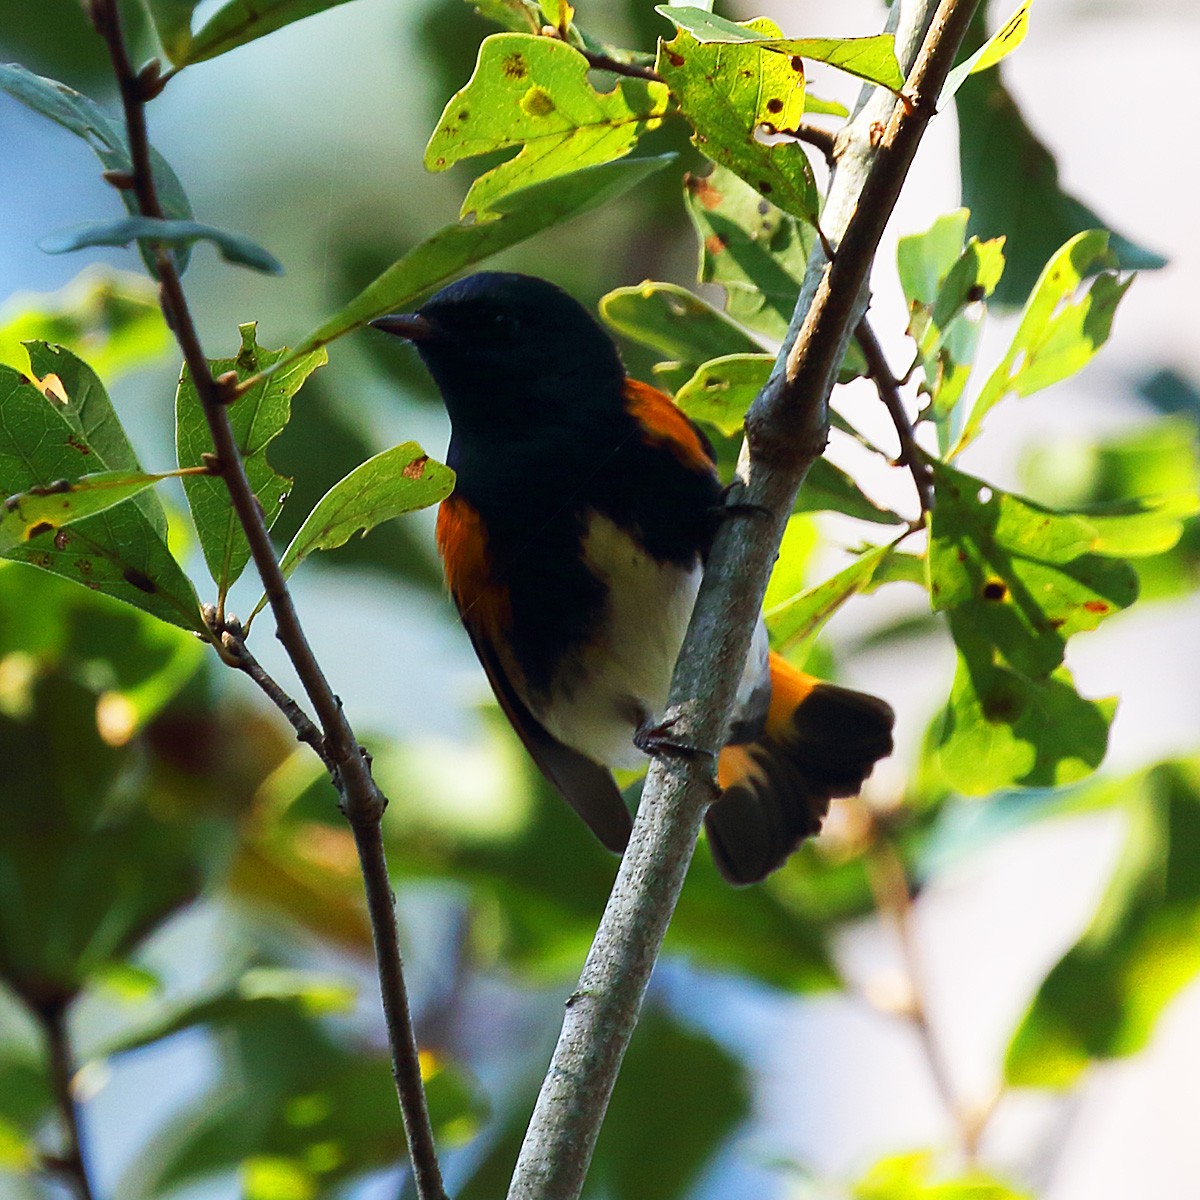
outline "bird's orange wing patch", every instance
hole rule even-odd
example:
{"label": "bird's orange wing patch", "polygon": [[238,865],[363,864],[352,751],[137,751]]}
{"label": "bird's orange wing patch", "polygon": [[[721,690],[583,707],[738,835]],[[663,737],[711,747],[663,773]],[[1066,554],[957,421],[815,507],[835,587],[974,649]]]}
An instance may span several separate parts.
{"label": "bird's orange wing patch", "polygon": [[627,410],[641,426],[651,443],[669,447],[684,465],[694,470],[713,471],[712,454],[703,437],[688,417],[679,409],[668,395],[642,381],[626,378],[624,392]]}
{"label": "bird's orange wing patch", "polygon": [[436,529],[436,541],[448,588],[465,623],[478,626],[491,637],[510,624],[511,616],[507,593],[495,578],[491,567],[486,537],[479,513],[470,503],[453,493],[439,507]]}

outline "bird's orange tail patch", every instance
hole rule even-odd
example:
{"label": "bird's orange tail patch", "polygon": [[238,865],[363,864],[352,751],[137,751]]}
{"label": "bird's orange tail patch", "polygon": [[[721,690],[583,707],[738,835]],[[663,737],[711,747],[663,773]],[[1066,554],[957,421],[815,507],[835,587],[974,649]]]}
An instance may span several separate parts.
{"label": "bird's orange tail patch", "polygon": [[756,742],[726,746],[719,759],[718,780],[724,793],[710,809],[705,822],[714,856],[723,875],[733,883],[755,883],[780,866],[803,839],[818,832],[832,798],[857,794],[876,762],[891,752],[894,715],[884,700],[823,682],[798,670],[777,654],[770,655],[772,693],[764,730]]}

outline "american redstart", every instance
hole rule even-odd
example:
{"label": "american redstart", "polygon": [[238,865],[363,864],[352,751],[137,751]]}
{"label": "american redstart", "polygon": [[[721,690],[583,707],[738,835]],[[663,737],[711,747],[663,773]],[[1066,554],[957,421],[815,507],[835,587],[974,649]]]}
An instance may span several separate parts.
{"label": "american redstart", "polygon": [[[609,770],[645,762],[634,737],[645,745],[665,707],[669,685],[722,508],[722,491],[708,440],[665,393],[627,376],[613,340],[578,302],[550,282],[514,273],[474,273],[442,289],[415,313],[379,318],[373,326],[413,342],[440,390],[453,427],[447,460],[458,476],[454,493],[440,505],[436,534],[448,587],[500,705],[543,773],[607,848],[620,853],[627,843],[632,820]],[[721,794],[705,816],[708,838],[719,869],[734,884],[754,883],[782,864],[802,839],[819,831],[832,797],[856,794],[875,762],[892,751],[893,710],[878,698],[818,681],[771,652],[760,620],[740,686],[730,736],[717,764]]]}

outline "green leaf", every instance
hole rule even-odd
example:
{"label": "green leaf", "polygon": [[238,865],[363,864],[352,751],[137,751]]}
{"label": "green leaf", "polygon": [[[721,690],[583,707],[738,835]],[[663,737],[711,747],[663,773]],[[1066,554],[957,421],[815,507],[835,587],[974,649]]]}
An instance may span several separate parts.
{"label": "green leaf", "polygon": [[1018,1191],[977,1168],[955,1178],[941,1179],[936,1177],[934,1155],[924,1150],[885,1157],[873,1165],[853,1186],[853,1200],[1032,1200],[1027,1193]]}
{"label": "green leaf", "polygon": [[429,458],[416,442],[406,442],[381,453],[361,464],[330,489],[309,514],[282,557],[280,566],[285,578],[314,550],[334,549],[344,544],[357,532],[364,535],[380,523],[439,502],[451,493],[454,485],[454,473],[447,467]]}
{"label": "green leaf", "polygon": [[839,573],[817,586],[776,604],[765,612],[764,616],[773,647],[782,652],[801,652],[809,646],[826,623],[847,600],[870,587],[877,571],[894,549],[889,543],[863,553]]}
{"label": "green leaf", "polygon": [[706,177],[688,176],[685,181],[685,201],[700,242],[699,282],[719,284],[726,293],[726,311],[736,322],[779,342],[784,338],[816,239],[814,229],[781,211],[731,171],[717,165]]}
{"label": "green leaf", "polygon": [[996,33],[968,58],[953,68],[947,77],[938,100],[938,108],[942,109],[948,100],[953,97],[969,75],[978,73],[993,67],[1022,44],[1028,31],[1028,13],[1032,0],[1023,0],[1022,4],[1013,12]]}
{"label": "green leaf", "polygon": [[676,403],[691,419],[713,427],[726,436],[734,436],[742,433],[746,411],[767,380],[774,362],[774,355],[761,354],[731,354],[702,363],[691,377],[676,393]]}
{"label": "green leaf", "polygon": [[[53,397],[58,405],[57,411],[65,418],[79,437],[97,457],[98,461],[87,465],[102,465],[112,470],[141,473],[141,467],[103,384],[91,366],[67,349],[36,341],[27,343],[24,348],[32,371],[39,382],[39,390]],[[167,516],[157,494],[146,493],[138,497],[137,506],[161,539],[167,540]]]}
{"label": "green leaf", "polygon": [[[1061,189],[1054,157],[1026,124],[1016,104],[1002,84],[999,72],[969,77],[956,95],[962,180],[962,202],[971,211],[970,232],[982,239],[1006,236],[1007,271],[996,292],[996,302],[1013,306],[1024,301],[1047,260],[1070,238],[1079,232],[1102,227],[1106,224],[1094,211]],[[1163,267],[1165,258],[1114,233],[1108,244],[1121,270]]]}
{"label": "green leaf", "polygon": [[647,281],[639,285],[614,289],[599,300],[598,309],[603,320],[618,333],[639,345],[649,348],[667,362],[680,364],[690,369],[714,355],[753,354],[761,349],[746,332],[705,301],[678,285]]}
{"label": "green leaf", "polygon": [[106,511],[176,473],[148,474],[111,471],[85,475],[74,481],[62,480],[10,496],[0,506],[0,555],[19,546],[36,536],[61,529],[87,517]]}
{"label": "green leaf", "polygon": [[1072,300],[1084,277],[1097,265],[1109,262],[1107,232],[1095,230],[1074,236],[1049,260],[1023,311],[1021,320],[1008,352],[987,381],[976,400],[953,453],[959,453],[978,433],[986,414],[1009,393],[1024,397],[1081,370],[1107,340],[1116,308],[1133,280],[1121,281],[1113,271],[1099,274],[1079,300]]}
{"label": "green leaf", "polygon": [[[0,88],[29,108],[47,117],[82,138],[94,151],[106,170],[132,173],[133,167],[123,125],[113,120],[108,113],[88,97],[56,81],[39,76],[16,64],[0,64]],[[176,175],[163,158],[151,147],[151,166],[164,215],[169,219],[190,220],[193,214],[190,204]],[[137,201],[131,189],[120,189],[120,195],[128,211],[134,216],[138,215]],[[188,251],[185,245],[176,256],[180,271],[186,268]],[[148,268],[154,274],[153,256],[142,252]]]}
{"label": "green leaf", "polygon": [[[59,531],[47,530],[6,553],[6,557],[38,566],[130,603],[167,622],[198,631],[204,630],[194,589],[171,554],[163,537],[140,505],[144,498],[137,497]],[[108,465],[81,433],[79,410],[94,411],[77,399],[64,405],[56,388],[46,397],[23,375],[0,365],[0,402],[5,418],[0,425],[0,491],[11,494],[53,484],[56,480],[78,476],[81,465],[105,469]],[[104,407],[94,400],[98,412]]]}
{"label": "green leaf", "polygon": [[992,295],[1004,270],[1003,238],[983,243],[975,239],[963,246],[969,213],[963,208],[938,219],[927,232],[899,239],[897,251],[898,274],[909,308],[908,334],[915,340],[925,379],[921,390],[931,397],[928,414],[938,425],[943,447],[950,443],[951,418],[971,370],[983,322],[983,310],[975,306]]}
{"label": "green leaf", "polygon": [[467,0],[479,15],[513,32],[537,34],[543,23],[539,5],[533,0]]}
{"label": "green leaf", "polygon": [[163,49],[170,61],[176,66],[184,65],[192,39],[191,28],[193,13],[202,0],[143,0]]}
{"label": "green leaf", "polygon": [[641,134],[660,125],[670,96],[664,83],[622,78],[610,93],[598,93],[588,81],[589,62],[580,52],[560,40],[514,33],[487,36],[481,45],[477,65],[467,85],[449,100],[425,151],[425,167],[442,171],[462,159],[520,145],[520,153],[479,176],[468,191],[460,215],[492,216],[496,200],[522,188],[589,166],[623,157],[632,150]]}
{"label": "green leaf", "polygon": [[[281,369],[258,380],[227,408],[233,435],[268,530],[272,526],[290,490],[291,481],[278,474],[266,459],[266,449],[291,418],[291,399],[311,373],[328,360],[324,349],[289,358],[287,349],[269,350],[257,346],[254,323],[239,326],[242,344],[236,357],[211,361],[213,374],[235,372],[239,380],[247,380],[281,364]],[[241,573],[250,557],[249,545],[223,480],[215,476],[186,476],[183,483],[209,571],[223,595]],[[176,402],[176,441],[180,467],[201,465],[204,455],[212,452],[212,441],[202,404],[186,367],[180,379]]]}
{"label": "green leaf", "polygon": [[887,34],[856,38],[809,38],[757,37],[750,26],[737,24],[703,9],[691,6],[657,5],[655,10],[702,43],[749,43],[782,55],[796,56],[826,63],[864,80],[896,92],[903,87],[904,78],[895,55],[893,37]]}
{"label": "green leaf", "polygon": [[245,236],[190,220],[163,220],[138,215],[127,218],[88,222],[48,235],[40,240],[39,247],[48,254],[61,254],[92,246],[126,246],[136,240],[145,253],[152,254],[154,246],[190,245],[199,239],[211,242],[225,261],[269,274],[283,274],[282,265],[271,255]]}
{"label": "green leaf", "polygon": [[174,344],[159,308],[156,289],[146,277],[104,268],[88,268],[62,291],[48,295],[17,296],[0,313],[0,362],[21,370],[28,359],[22,343],[36,342],[60,344],[85,354],[96,375],[110,380],[125,371],[160,359]]}
{"label": "green leaf", "polygon": [[1064,1089],[1074,1085],[1083,1071],[1095,1061],[1126,1057],[1145,1048],[1166,1005],[1200,972],[1200,873],[1194,848],[1200,843],[1200,794],[1195,763],[1156,767],[1139,781],[1125,781],[1130,823],[1125,846],[1110,883],[1087,930],[1046,977],[1007,1049],[1005,1076],[1011,1085]]}
{"label": "green leaf", "polygon": [[792,511],[796,513],[826,511],[837,512],[850,517],[880,525],[904,524],[903,518],[891,510],[881,507],[867,497],[849,475],[822,456],[813,463],[801,487]]}
{"label": "green leaf", "polygon": [[[694,142],[710,159],[734,172],[781,209],[812,224],[817,218],[820,202],[810,164],[798,141],[769,146],[757,136],[760,125],[770,125],[775,131],[792,132],[800,126],[804,112],[804,75],[801,59],[771,52],[752,42],[701,43],[682,29],[672,42],[660,41],[657,68],[695,132]],[[747,24],[746,28],[758,35],[778,36],[778,28],[764,18]]]}
{"label": "green leaf", "polygon": [[1084,514],[1054,512],[935,464],[935,510],[931,520],[929,562],[931,600],[935,610],[946,611],[959,653],[958,669],[939,738],[940,759],[954,787],[974,795],[1008,785],[1049,786],[1072,781],[1095,769],[1104,753],[1113,703],[1084,701],[1075,692],[1069,675],[1061,666],[1068,637],[1095,628],[1105,617],[1130,605],[1136,597],[1137,579],[1127,562],[1107,557],[1102,531]]}
{"label": "green leaf", "polygon": [[[172,37],[172,44],[168,45],[164,38],[164,48],[176,66],[205,61],[262,37],[292,23],[337,6],[346,0],[256,0],[227,0],[189,37],[185,37],[181,22],[176,17],[167,30]],[[182,6],[188,0],[178,0]],[[156,0],[160,7],[164,0]],[[191,7],[200,6],[198,0]]]}
{"label": "green leaf", "polygon": [[587,168],[564,177],[537,184],[503,198],[495,204],[498,215],[488,220],[446,226],[404,255],[333,316],[306,337],[276,369],[281,368],[376,317],[405,309],[467,268],[555,224],[602,205],[675,160],[671,154],[650,158],[628,159]]}

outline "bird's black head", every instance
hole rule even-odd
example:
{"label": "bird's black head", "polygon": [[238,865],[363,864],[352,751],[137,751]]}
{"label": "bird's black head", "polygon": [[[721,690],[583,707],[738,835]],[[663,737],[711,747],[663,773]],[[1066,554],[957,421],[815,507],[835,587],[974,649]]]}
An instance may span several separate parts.
{"label": "bird's black head", "polygon": [[507,434],[520,436],[543,423],[603,417],[605,408],[620,409],[624,371],[614,343],[583,306],[558,287],[542,279],[513,273],[483,272],[460,279],[437,293],[415,313],[381,318],[371,325],[413,341],[442,394],[457,435],[503,437]]}

